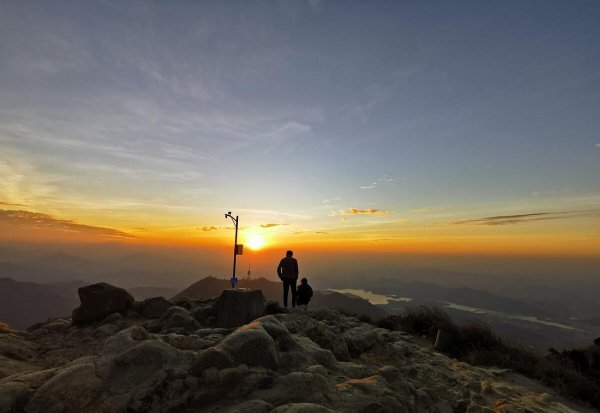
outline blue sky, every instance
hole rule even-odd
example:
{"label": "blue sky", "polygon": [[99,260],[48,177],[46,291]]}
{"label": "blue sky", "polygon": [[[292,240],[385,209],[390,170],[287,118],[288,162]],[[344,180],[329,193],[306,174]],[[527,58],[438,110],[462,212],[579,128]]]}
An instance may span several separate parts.
{"label": "blue sky", "polygon": [[[600,3],[582,2],[498,1],[499,2],[267,1],[205,2],[7,1],[0,5],[0,202],[27,205],[29,210],[129,231],[135,227],[154,225],[174,230],[222,223],[222,210],[240,209],[254,225],[267,222],[290,223],[290,231],[344,231],[354,225],[384,222],[416,225],[539,212],[590,211],[595,221],[559,220],[590,229],[590,222],[599,222],[593,211],[600,209]],[[536,223],[535,232],[559,222]],[[350,214],[351,209],[378,213]]]}

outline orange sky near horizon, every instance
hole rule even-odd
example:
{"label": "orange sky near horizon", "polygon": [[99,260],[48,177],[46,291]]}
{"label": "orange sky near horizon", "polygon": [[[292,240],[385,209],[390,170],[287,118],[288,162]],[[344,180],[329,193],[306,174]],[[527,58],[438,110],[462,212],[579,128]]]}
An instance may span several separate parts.
{"label": "orange sky near horizon", "polygon": [[[585,216],[569,219],[568,225],[561,224],[561,220],[552,221],[552,226],[542,220],[508,225],[488,225],[480,222],[470,223],[460,222],[401,222],[367,223],[358,225],[331,227],[321,231],[304,230],[299,225],[270,223],[244,225],[242,215],[238,242],[250,249],[249,243],[260,242],[264,251],[298,248],[310,251],[341,251],[371,253],[392,253],[523,256],[529,255],[575,257],[592,257],[600,255],[600,239],[596,226],[598,216]],[[97,216],[95,220],[83,221],[23,210],[21,206],[12,206],[13,209],[0,209],[0,241],[24,243],[81,243],[114,242],[143,246],[148,245],[178,247],[206,247],[225,251],[232,247],[234,234],[232,222],[224,220],[219,225],[193,226],[173,226],[172,220],[166,219],[164,224],[160,225],[162,217],[157,217],[152,226],[136,227],[114,225],[108,217]],[[210,217],[212,222],[216,222],[216,217]]]}

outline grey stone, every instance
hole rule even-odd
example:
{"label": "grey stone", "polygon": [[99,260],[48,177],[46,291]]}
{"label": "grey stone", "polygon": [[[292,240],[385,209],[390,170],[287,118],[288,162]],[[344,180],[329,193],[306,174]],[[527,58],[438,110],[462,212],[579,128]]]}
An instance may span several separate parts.
{"label": "grey stone", "polygon": [[263,315],[265,311],[265,300],[261,290],[250,290],[228,289],[223,291],[221,295],[215,303],[215,313],[218,326],[225,327],[234,327],[243,325]]}
{"label": "grey stone", "polygon": [[249,400],[237,405],[233,406],[226,410],[226,413],[269,413],[273,409],[273,405],[267,402],[257,399]]}
{"label": "grey stone", "polygon": [[189,312],[184,307],[174,306],[169,308],[165,314],[160,318],[161,326],[167,333],[177,329],[181,331],[191,332],[199,329],[200,325]]}
{"label": "grey stone", "polygon": [[149,298],[142,301],[140,307],[142,307],[138,310],[144,317],[151,318],[159,318],[163,316],[167,310],[176,305],[173,302],[163,297],[152,297],[154,298]]}
{"label": "grey stone", "polygon": [[93,403],[101,392],[101,379],[96,376],[95,371],[95,367],[93,363],[83,363],[68,366],[41,386],[35,393],[26,405],[25,410],[29,413],[78,413],[83,411],[94,412],[99,411],[92,408]]}
{"label": "grey stone", "polygon": [[201,304],[194,308],[191,312],[192,316],[199,322],[201,323],[205,322],[208,318],[214,314],[214,306],[211,304]]}
{"label": "grey stone", "polygon": [[24,403],[23,403],[28,392],[28,388],[25,384],[18,382],[8,382],[6,383],[0,384],[0,412],[16,412],[22,409]]}
{"label": "grey stone", "polygon": [[249,365],[257,365],[269,368],[275,368],[277,365],[277,354],[274,341],[270,335],[262,328],[240,328],[225,338],[218,346],[233,356],[238,363],[245,363]]}
{"label": "grey stone", "polygon": [[230,367],[235,364],[232,356],[220,348],[216,347],[211,347],[201,352],[196,354],[192,362],[191,373],[196,376],[201,376],[205,370],[215,367],[221,369]]}
{"label": "grey stone", "polygon": [[282,405],[270,411],[270,413],[334,413],[334,411],[321,405],[312,403],[287,403],[289,404]]}
{"label": "grey stone", "polygon": [[79,288],[78,293],[81,301],[81,305],[73,311],[73,325],[82,326],[94,323],[103,319],[110,314],[117,312],[125,315],[134,302],[133,296],[123,289],[104,283],[99,283]]}

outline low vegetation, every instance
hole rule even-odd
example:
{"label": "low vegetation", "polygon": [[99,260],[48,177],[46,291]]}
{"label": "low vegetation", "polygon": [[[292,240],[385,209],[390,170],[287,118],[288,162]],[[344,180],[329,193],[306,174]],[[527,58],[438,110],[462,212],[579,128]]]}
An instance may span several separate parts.
{"label": "low vegetation", "polygon": [[497,336],[483,322],[473,322],[459,325],[453,322],[445,312],[438,308],[421,306],[407,309],[404,313],[387,317],[373,323],[378,326],[392,330],[401,330],[429,338],[434,342],[439,330],[446,340],[439,340],[443,346],[439,349],[449,356],[473,365],[507,368],[531,378],[538,380],[555,389],[562,394],[588,403],[596,408],[600,408],[600,345],[594,345],[583,349],[559,351],[550,348],[547,354],[539,354],[525,348],[508,343]]}

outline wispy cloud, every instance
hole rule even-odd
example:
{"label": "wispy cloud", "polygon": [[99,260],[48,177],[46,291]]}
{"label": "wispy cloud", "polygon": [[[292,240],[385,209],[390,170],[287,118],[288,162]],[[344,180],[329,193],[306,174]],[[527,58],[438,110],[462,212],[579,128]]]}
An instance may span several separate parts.
{"label": "wispy cloud", "polygon": [[390,177],[387,175],[383,175],[382,177],[375,179],[377,180],[368,185],[361,186],[360,189],[366,190],[370,190],[375,189],[378,183],[386,183],[393,182],[395,178]]}
{"label": "wispy cloud", "polygon": [[80,224],[72,220],[57,219],[49,215],[22,210],[0,210],[0,223],[14,224],[35,229],[49,229],[58,230],[66,232],[84,233],[101,237],[118,238],[135,238],[134,235],[118,230],[111,228],[102,227]]}
{"label": "wispy cloud", "polygon": [[280,226],[285,226],[290,224],[284,223],[268,223],[266,224],[261,224],[260,227],[263,228],[270,228]]}
{"label": "wispy cloud", "polygon": [[16,203],[11,203],[3,201],[0,201],[0,205],[11,206],[23,207],[27,207],[28,205]]}
{"label": "wispy cloud", "polygon": [[332,202],[341,200],[341,198],[337,197],[335,198],[329,199],[325,199],[321,202],[325,204],[332,203]]}
{"label": "wispy cloud", "polygon": [[337,216],[358,215],[386,215],[390,212],[379,209],[375,209],[371,208],[367,209],[350,208],[346,210],[332,211],[328,216]]}
{"label": "wispy cloud", "polygon": [[437,212],[441,210],[439,208],[427,207],[425,208],[414,209],[413,212],[417,212],[426,213]]}
{"label": "wispy cloud", "polygon": [[452,221],[451,224],[468,225],[488,225],[492,226],[516,224],[538,221],[549,220],[564,219],[599,215],[600,211],[596,210],[588,210],[586,211],[575,211],[553,212],[540,212],[524,214],[507,215],[499,216],[494,216],[475,219]]}

